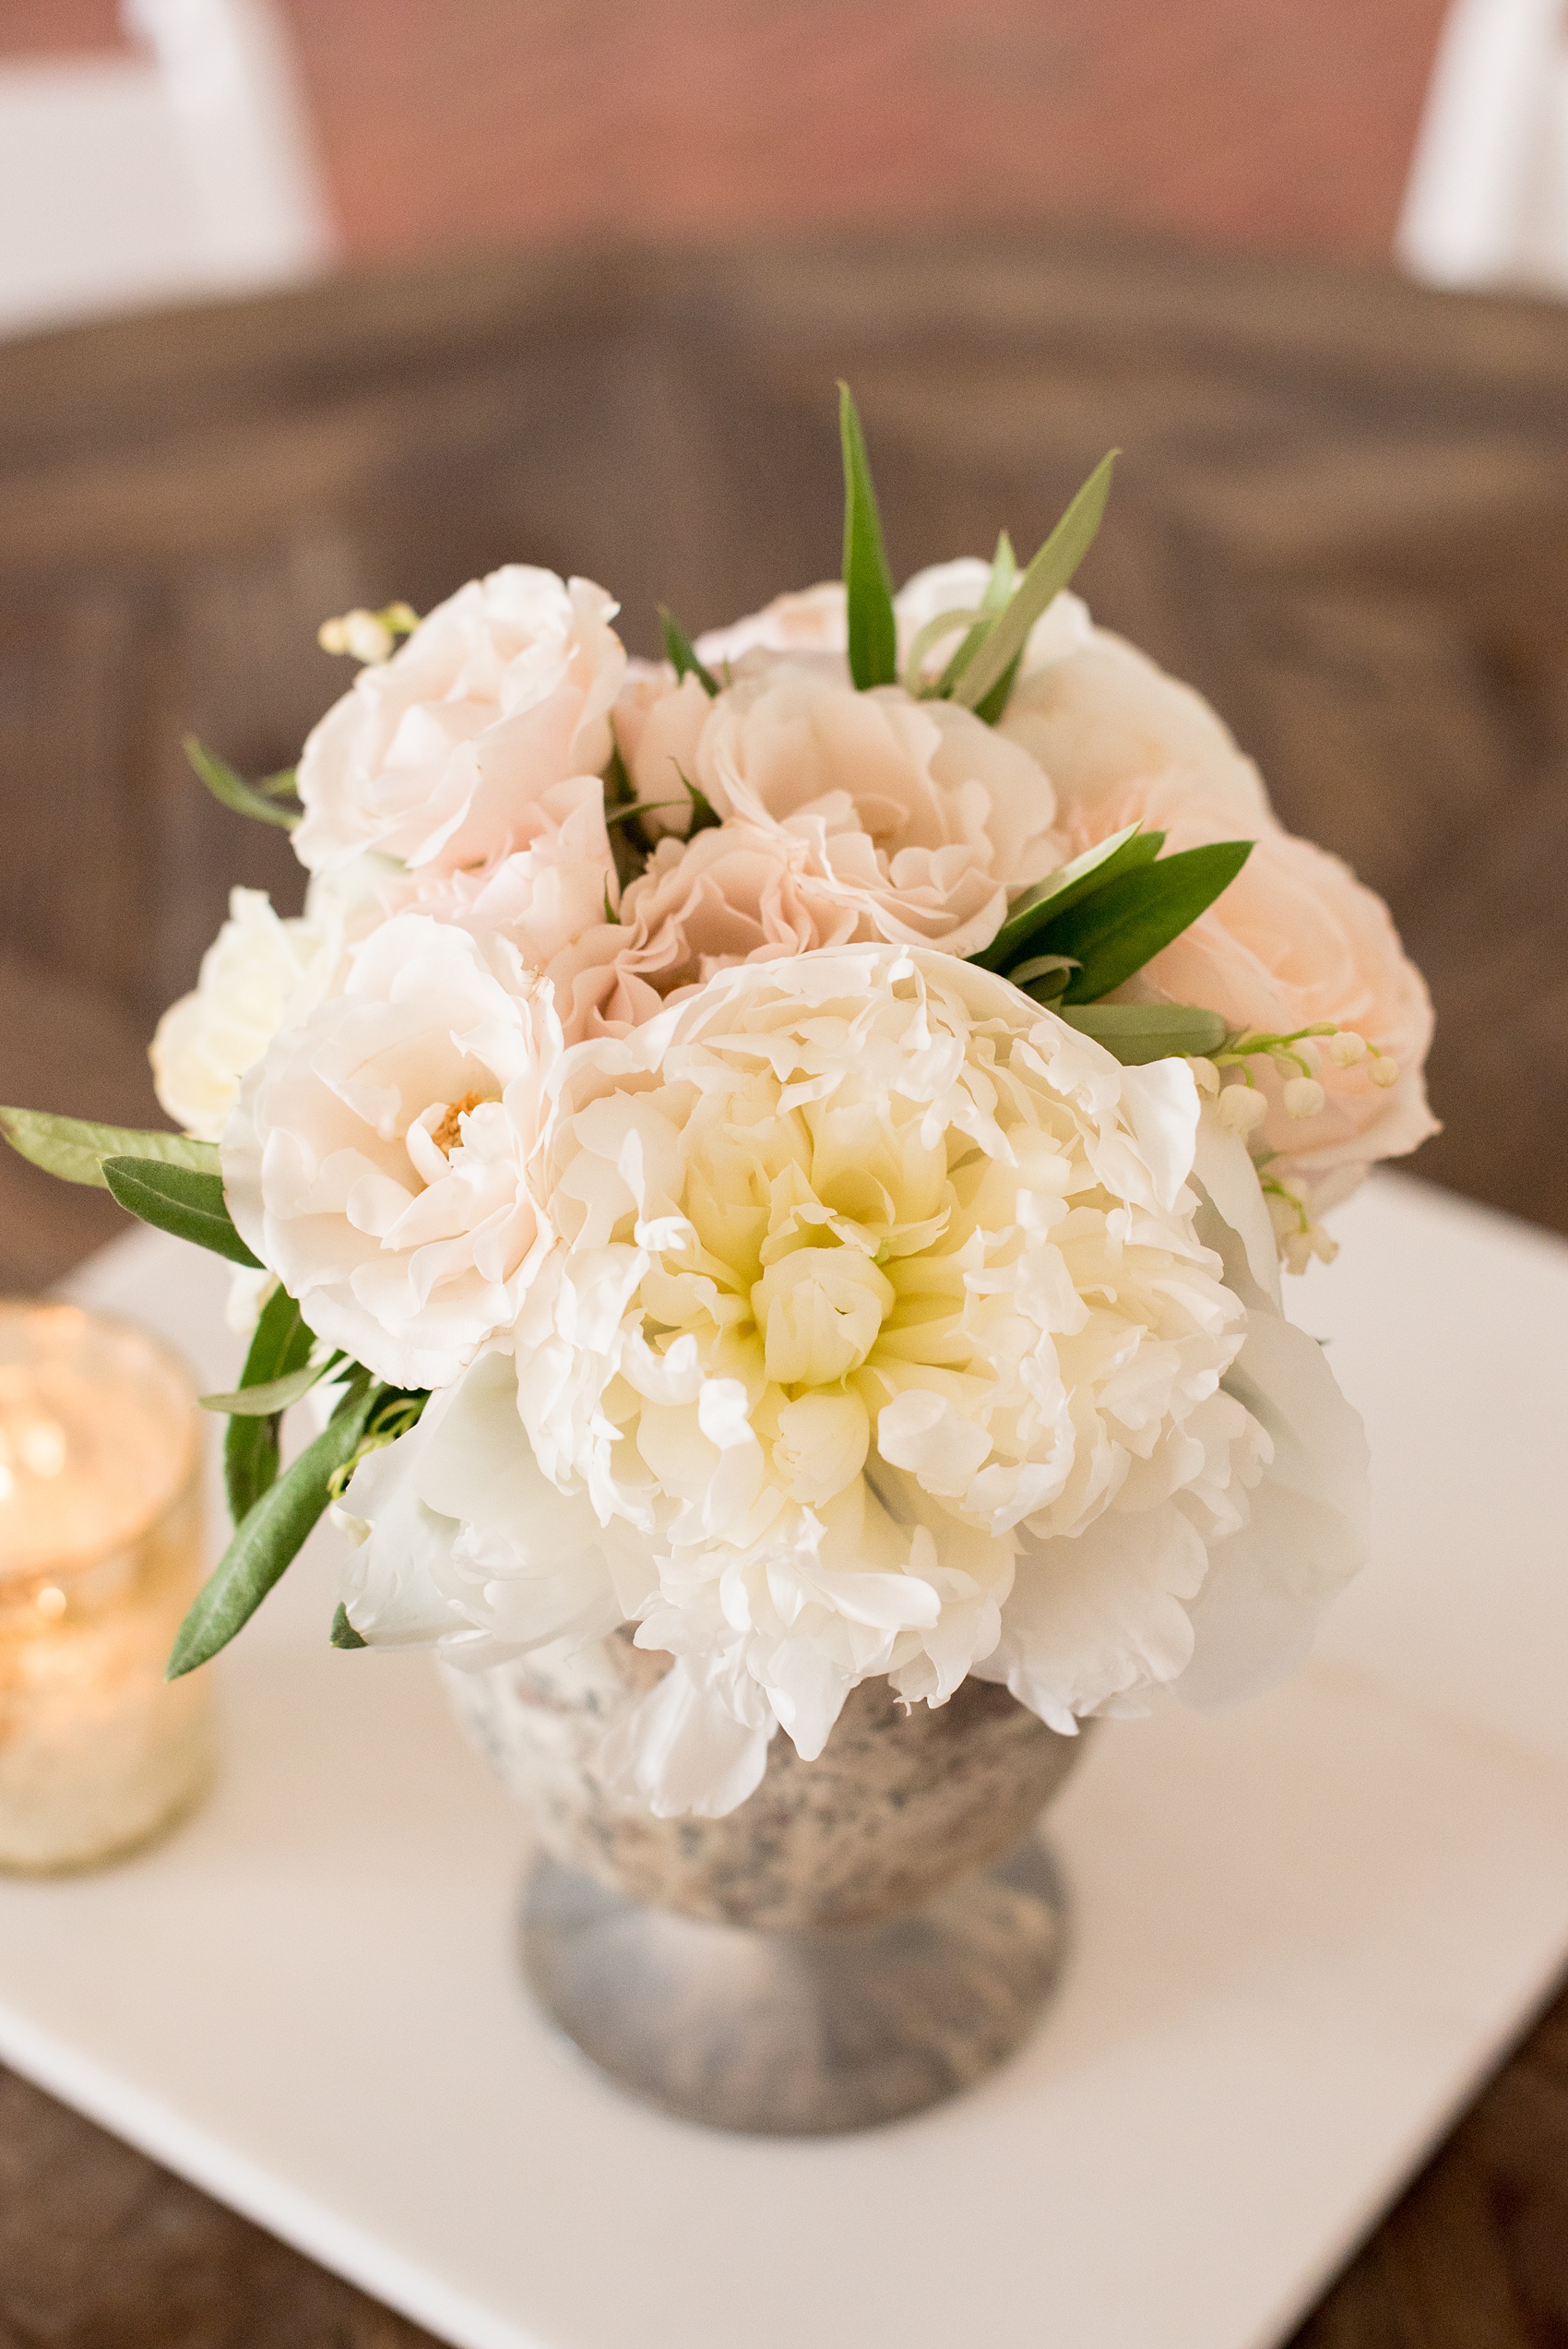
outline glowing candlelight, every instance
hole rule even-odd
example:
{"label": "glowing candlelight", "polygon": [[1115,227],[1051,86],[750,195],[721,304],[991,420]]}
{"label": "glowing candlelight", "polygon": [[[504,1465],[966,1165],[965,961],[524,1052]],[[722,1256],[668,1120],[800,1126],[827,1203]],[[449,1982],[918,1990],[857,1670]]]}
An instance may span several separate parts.
{"label": "glowing candlelight", "polygon": [[0,1867],[46,1869],[91,1864],[152,1836],[186,1808],[208,1781],[212,1747],[209,1693],[199,1675],[167,1686],[162,1671],[175,1631],[202,1575],[199,1420],[189,1383],[174,1356],[134,1327],[60,1304],[0,1304]]}

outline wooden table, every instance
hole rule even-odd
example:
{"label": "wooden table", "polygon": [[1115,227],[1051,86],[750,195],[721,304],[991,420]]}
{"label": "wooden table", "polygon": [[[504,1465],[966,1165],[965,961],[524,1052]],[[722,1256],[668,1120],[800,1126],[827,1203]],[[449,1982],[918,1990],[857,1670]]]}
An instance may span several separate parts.
{"label": "wooden table", "polygon": [[[831,379],[848,371],[861,394],[897,568],[1042,527],[1109,442],[1129,450],[1109,527],[1084,576],[1099,612],[1206,687],[1261,760],[1289,822],[1345,852],[1389,897],[1440,1004],[1433,1093],[1448,1129],[1421,1160],[1433,1177],[1568,1232],[1568,309],[1432,295],[1380,274],[1062,244],[1041,248],[479,263],[0,349],[0,780],[8,839],[0,890],[0,1098],[133,1120],[154,1115],[141,1054],[152,1015],[190,976],[232,878],[290,887],[278,846],[211,809],[183,781],[177,739],[192,724],[255,770],[281,764],[342,677],[311,643],[324,611],[406,593],[422,606],[465,574],[517,555],[597,573],[624,593],[633,642],[647,646],[656,594],[699,627],[833,568],[837,529]],[[0,2076],[0,2349],[402,2349],[427,2338],[18,2081]],[[1560,2349],[1568,2340],[1568,1997],[1544,2018],[1299,2334],[1294,2349]],[[106,1198],[57,1186],[0,1157],[0,1286],[41,1288],[120,1227]]]}

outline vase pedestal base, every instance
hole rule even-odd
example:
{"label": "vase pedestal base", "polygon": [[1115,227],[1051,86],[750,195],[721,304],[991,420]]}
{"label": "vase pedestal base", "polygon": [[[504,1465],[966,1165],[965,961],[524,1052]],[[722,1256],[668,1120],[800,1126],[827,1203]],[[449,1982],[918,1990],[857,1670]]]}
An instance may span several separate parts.
{"label": "vase pedestal base", "polygon": [[546,1857],[538,1862],[527,1890],[522,1928],[524,1971],[544,2012],[584,2057],[624,2091],[682,2119],[719,2128],[768,2135],[829,2134],[873,2127],[926,2109],[969,2087],[1006,2059],[1028,2035],[1058,1975],[1064,1938],[1064,1902],[1058,1873],[1043,1843],[1031,1833],[998,1862],[951,1885],[924,1906],[876,1925],[829,1932],[777,1934],[697,1921],[630,1901]]}

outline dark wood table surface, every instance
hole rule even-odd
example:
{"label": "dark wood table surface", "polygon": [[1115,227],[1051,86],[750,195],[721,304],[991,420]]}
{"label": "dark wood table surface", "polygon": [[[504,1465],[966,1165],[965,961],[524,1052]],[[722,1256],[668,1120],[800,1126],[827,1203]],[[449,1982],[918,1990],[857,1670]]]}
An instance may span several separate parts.
{"label": "dark wood table surface", "polygon": [[[311,644],[323,612],[406,593],[422,607],[466,575],[513,557],[592,571],[624,593],[632,639],[647,647],[656,593],[697,628],[832,568],[837,528],[831,380],[849,372],[861,396],[899,571],[1013,529],[1036,535],[1109,442],[1128,448],[1116,504],[1083,579],[1099,613],[1205,686],[1262,762],[1288,821],[1344,852],[1386,895],[1432,984],[1441,1019],[1432,1091],[1447,1127],[1418,1171],[1568,1232],[1568,307],[1431,295],[1384,274],[1064,243],[1046,248],[475,263],[0,348],[0,1098],[137,1122],[153,1117],[143,1049],[152,1015],[191,975],[232,879],[297,888],[277,842],[231,824],[185,785],[178,736],[193,725],[255,772],[284,764],[342,676]],[[0,2349],[410,2349],[425,2336],[16,2078],[0,2075]],[[1293,2349],[1568,2349],[1568,1996],[1542,2018],[1297,2335]],[[122,1226],[113,1205],[0,1156],[0,1289],[39,1290]]]}

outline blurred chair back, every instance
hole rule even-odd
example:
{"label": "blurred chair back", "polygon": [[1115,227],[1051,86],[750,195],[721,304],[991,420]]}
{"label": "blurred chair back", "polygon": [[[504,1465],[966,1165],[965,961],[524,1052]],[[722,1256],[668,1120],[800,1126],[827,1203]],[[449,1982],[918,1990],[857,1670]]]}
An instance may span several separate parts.
{"label": "blurred chair back", "polygon": [[1568,35],[1563,0],[1453,0],[1437,53],[1396,240],[1397,256],[1415,274],[1443,287],[1519,285],[1568,293]]}
{"label": "blurred chair back", "polygon": [[177,298],[291,282],[317,272],[332,259],[336,244],[316,171],[282,26],[267,0],[124,0],[123,19],[146,54],[18,63],[0,70],[0,218],[11,225],[0,246],[0,333]]}

